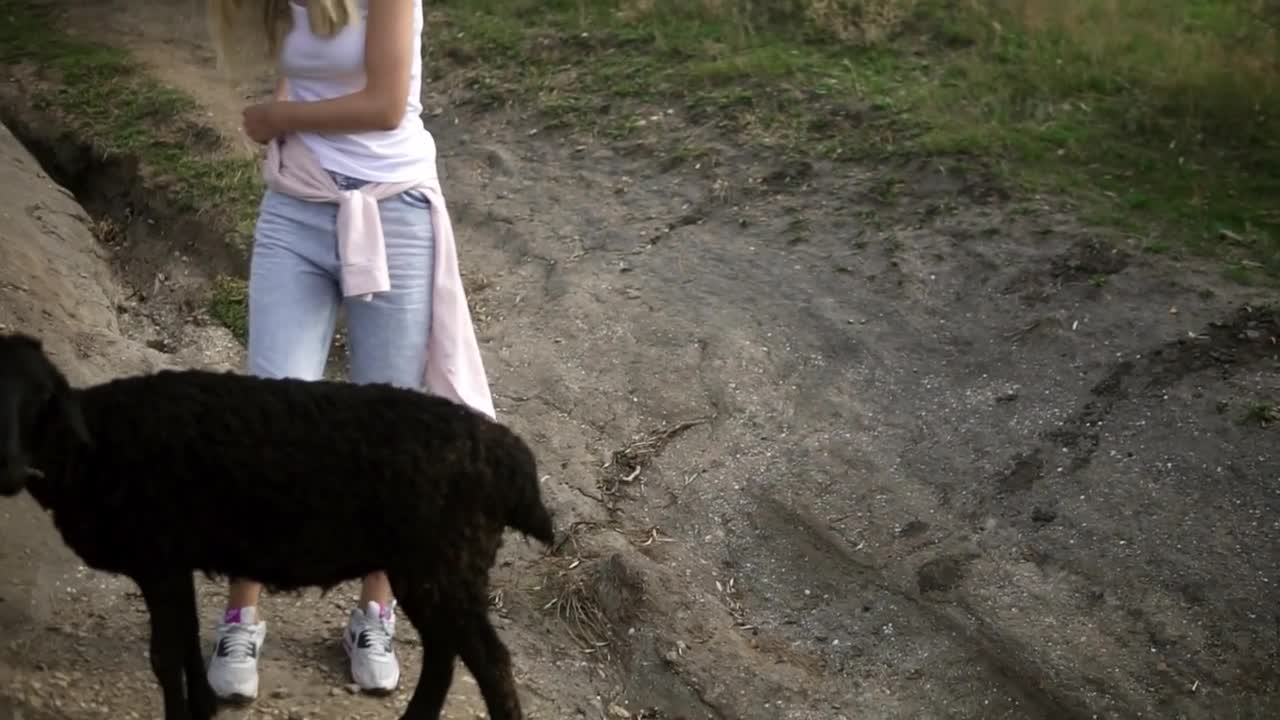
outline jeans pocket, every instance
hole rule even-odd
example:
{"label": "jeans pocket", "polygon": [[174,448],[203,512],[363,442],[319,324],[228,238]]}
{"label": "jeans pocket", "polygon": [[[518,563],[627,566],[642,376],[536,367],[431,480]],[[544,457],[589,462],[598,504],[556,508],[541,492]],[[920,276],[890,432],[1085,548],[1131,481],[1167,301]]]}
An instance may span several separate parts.
{"label": "jeans pocket", "polygon": [[399,196],[400,200],[408,206],[419,209],[429,209],[430,205],[429,199],[423,191],[415,189],[403,191]]}

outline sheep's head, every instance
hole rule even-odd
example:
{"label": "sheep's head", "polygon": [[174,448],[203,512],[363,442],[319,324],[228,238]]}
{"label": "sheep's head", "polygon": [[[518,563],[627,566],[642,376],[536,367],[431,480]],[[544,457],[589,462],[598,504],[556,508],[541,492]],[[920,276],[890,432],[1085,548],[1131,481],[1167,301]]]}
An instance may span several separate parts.
{"label": "sheep's head", "polygon": [[25,488],[29,480],[40,477],[40,469],[31,466],[34,444],[43,430],[62,429],[70,433],[73,440],[88,444],[90,438],[76,398],[66,379],[47,357],[39,340],[23,334],[0,335],[0,496],[13,496]]}

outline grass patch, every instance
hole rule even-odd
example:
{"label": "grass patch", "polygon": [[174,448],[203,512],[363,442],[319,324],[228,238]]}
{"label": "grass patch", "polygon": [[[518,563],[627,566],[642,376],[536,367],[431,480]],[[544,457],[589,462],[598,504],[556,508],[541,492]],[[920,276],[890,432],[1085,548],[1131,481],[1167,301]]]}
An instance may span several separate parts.
{"label": "grass patch", "polygon": [[1171,235],[1187,253],[1223,258],[1227,271],[1244,281],[1280,278],[1280,213],[1273,198],[1280,196],[1280,6],[1253,0],[1079,0],[1069,3],[1040,0],[1004,0],[986,3],[955,3],[929,17],[968,45],[950,55],[953,61],[941,78],[940,90],[921,109],[933,128],[925,140],[930,148],[955,152],[973,148],[1014,163],[1011,175],[1046,190],[1065,190],[1088,200],[1097,218],[1129,230],[1150,246]]}
{"label": "grass patch", "polygon": [[191,97],[153,81],[125,50],[68,36],[59,26],[57,10],[61,5],[23,0],[0,0],[0,64],[31,68],[50,81],[36,83],[30,101],[32,108],[51,114],[104,157],[129,156],[138,158],[151,178],[160,182],[181,211],[218,213],[240,238],[248,237],[262,189],[257,164],[251,159],[226,157],[211,130],[190,120],[197,108]]}
{"label": "grass patch", "polygon": [[[663,148],[669,162],[703,162],[713,154],[707,138],[724,137],[782,156],[864,159],[899,153],[968,155],[1032,190],[1069,193],[1095,219],[1128,231],[1148,253],[1217,257],[1226,276],[1246,282],[1280,281],[1280,42],[1280,5],[1264,0],[774,0],[438,0],[427,32],[428,67],[463,76],[480,106],[518,102],[539,108],[548,124]],[[70,37],[57,29],[58,3],[0,0],[0,62],[56,74],[59,82],[40,85],[30,102],[54,113],[104,154],[136,154],[187,209],[223,213],[241,237],[248,237],[262,183],[252,160],[226,158],[207,140],[208,131],[184,119],[194,107],[190,98],[153,82],[124,51]]]}
{"label": "grass patch", "polygon": [[1259,426],[1264,428],[1280,422],[1280,407],[1273,403],[1264,401],[1259,401],[1249,404],[1240,420],[1241,424]]}
{"label": "grass patch", "polygon": [[533,103],[552,125],[584,129],[612,139],[628,139],[666,131],[676,112],[696,126],[747,136],[755,144],[789,153],[805,148],[829,157],[851,157],[896,146],[902,128],[892,122],[897,95],[914,85],[906,79],[914,65],[882,52],[852,57],[842,45],[792,41],[784,31],[762,35],[744,18],[710,11],[693,1],[640,3],[564,0],[478,0],[471,2],[444,0],[445,15],[428,34],[429,51],[470,70],[468,78],[477,103],[498,105],[514,100]]}
{"label": "grass patch", "polygon": [[248,319],[248,291],[247,284],[243,279],[229,276],[220,276],[215,278],[210,305],[210,313],[213,318],[228,329],[241,343],[247,343]]}
{"label": "grass patch", "polygon": [[959,154],[979,158],[1029,190],[1067,193],[1080,201],[1092,219],[1125,229],[1150,251],[1219,257],[1226,273],[1247,282],[1280,280],[1280,46],[1280,5],[1262,0],[776,0],[439,0],[443,12],[427,35],[431,52],[465,75],[478,103],[533,102],[552,124],[613,138],[649,138],[679,146],[705,127],[723,131],[753,146],[782,154],[864,159],[895,153]]}
{"label": "grass patch", "polygon": [[[103,157],[121,156],[137,158],[147,177],[163,189],[179,211],[201,214],[230,231],[230,241],[243,246],[249,239],[263,187],[256,161],[226,155],[215,133],[191,120],[197,108],[191,97],[156,82],[123,50],[69,36],[60,29],[54,5],[26,0],[0,0],[0,65],[28,68],[41,74],[29,98],[32,108],[49,114]],[[210,310],[212,315],[243,341],[246,322],[243,282],[221,277],[214,287]]]}

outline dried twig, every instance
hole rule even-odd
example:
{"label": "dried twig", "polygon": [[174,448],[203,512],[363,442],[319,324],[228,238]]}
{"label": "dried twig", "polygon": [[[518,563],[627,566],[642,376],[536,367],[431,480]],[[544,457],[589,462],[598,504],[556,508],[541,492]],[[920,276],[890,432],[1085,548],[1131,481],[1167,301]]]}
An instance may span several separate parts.
{"label": "dried twig", "polygon": [[715,579],[715,585],[728,611],[734,619],[735,628],[743,629],[752,629],[754,626],[746,622],[746,611],[739,599],[735,578],[730,577],[725,583]]}
{"label": "dried twig", "polygon": [[578,534],[582,531],[597,529],[601,527],[599,523],[588,521],[574,521],[569,527],[565,535],[550,549],[550,554],[554,555],[558,555],[566,544],[572,544],[574,555],[578,561],[582,561],[582,554],[581,549],[578,545]]}
{"label": "dried twig", "polygon": [[643,540],[632,540],[633,544],[642,547],[650,546],[656,543],[667,543],[676,542],[675,539],[665,535],[658,526],[653,526],[643,534]]}
{"label": "dried twig", "polygon": [[615,472],[612,477],[602,482],[601,489],[605,495],[615,495],[622,486],[638,482],[643,483],[642,472],[647,466],[675,437],[692,428],[710,422],[712,418],[706,417],[681,422],[664,427],[635,439],[622,449],[613,452],[602,469],[614,468]]}

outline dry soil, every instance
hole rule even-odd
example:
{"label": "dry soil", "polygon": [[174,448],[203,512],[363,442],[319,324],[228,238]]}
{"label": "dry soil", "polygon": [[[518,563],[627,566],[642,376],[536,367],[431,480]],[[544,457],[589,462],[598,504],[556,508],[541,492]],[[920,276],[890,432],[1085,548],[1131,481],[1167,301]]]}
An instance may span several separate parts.
{"label": "dry soil", "polygon": [[[520,110],[469,112],[464,88],[436,68],[424,95],[499,414],[537,447],[565,539],[553,554],[510,541],[495,574],[494,613],[514,654],[530,718],[780,720],[975,718],[1264,718],[1280,716],[1280,428],[1249,420],[1251,407],[1280,398],[1280,319],[1258,292],[1225,284],[1213,272],[1134,252],[1120,239],[1081,223],[1054,198],[1014,204],[980,172],[923,160],[886,167],[788,163],[742,149],[714,168],[671,167],[599,141],[546,132]],[[211,275],[235,264],[193,218],[174,217],[127,168],[58,161],[60,142],[22,102],[25,78],[11,79],[2,98],[7,121],[36,154],[0,133],[0,327],[40,333],[78,384],[174,364],[240,368],[240,346],[202,313]],[[84,569],[60,543],[48,519],[26,498],[0,504],[0,718],[156,718],[160,701],[146,658],[146,613],[129,583]],[[395,717],[415,679],[417,648],[407,627],[400,633],[406,680],[400,695],[378,700],[350,694],[337,636],[353,597],[349,586],[329,596],[269,597],[263,699],[226,717]],[[95,0],[75,11],[72,30],[132,48],[157,77],[196,96],[230,152],[250,152],[236,132],[244,97],[218,79],[198,20],[184,3]],[[447,717],[484,717],[469,676],[459,672]],[[222,603],[221,586],[200,581],[206,629]],[[902,188],[891,200],[873,191],[889,181]],[[133,214],[109,233],[100,219]]]}

